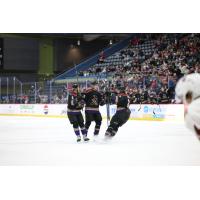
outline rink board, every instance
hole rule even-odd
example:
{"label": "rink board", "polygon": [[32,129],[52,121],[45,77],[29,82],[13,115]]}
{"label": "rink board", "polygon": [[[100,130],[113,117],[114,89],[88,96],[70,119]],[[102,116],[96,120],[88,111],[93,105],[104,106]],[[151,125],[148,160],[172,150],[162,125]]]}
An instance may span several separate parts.
{"label": "rink board", "polygon": [[[157,105],[145,104],[140,106],[139,104],[134,104],[130,106],[131,113],[130,120],[142,120],[165,121],[183,121],[184,119],[184,106],[181,104],[175,105],[177,104],[167,104]],[[0,115],[5,116],[24,116],[45,117],[66,118],[67,116],[67,105],[63,104],[4,104],[0,105]],[[106,106],[101,106],[100,111],[104,119],[106,118]],[[116,110],[116,106],[111,104],[110,109],[110,113],[112,117],[115,114]]]}

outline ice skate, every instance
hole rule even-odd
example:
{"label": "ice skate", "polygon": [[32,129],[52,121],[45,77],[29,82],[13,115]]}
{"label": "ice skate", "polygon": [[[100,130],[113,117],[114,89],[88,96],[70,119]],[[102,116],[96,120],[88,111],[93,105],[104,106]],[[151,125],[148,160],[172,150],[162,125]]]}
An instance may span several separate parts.
{"label": "ice skate", "polygon": [[85,134],[83,137],[83,139],[86,143],[87,142],[90,140]]}
{"label": "ice skate", "polygon": [[77,136],[77,142],[81,142],[81,137],[79,136]]}

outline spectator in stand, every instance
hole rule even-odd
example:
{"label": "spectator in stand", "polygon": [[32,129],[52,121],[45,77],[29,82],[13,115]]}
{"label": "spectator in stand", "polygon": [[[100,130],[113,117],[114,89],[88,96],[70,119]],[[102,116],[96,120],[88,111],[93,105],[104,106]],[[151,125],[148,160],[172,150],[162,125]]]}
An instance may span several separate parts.
{"label": "spectator in stand", "polygon": [[103,50],[99,55],[98,63],[103,63],[105,59],[105,54]]}
{"label": "spectator in stand", "polygon": [[140,41],[141,40],[137,37],[134,37],[130,42],[131,47],[133,47],[137,45],[139,45]]}

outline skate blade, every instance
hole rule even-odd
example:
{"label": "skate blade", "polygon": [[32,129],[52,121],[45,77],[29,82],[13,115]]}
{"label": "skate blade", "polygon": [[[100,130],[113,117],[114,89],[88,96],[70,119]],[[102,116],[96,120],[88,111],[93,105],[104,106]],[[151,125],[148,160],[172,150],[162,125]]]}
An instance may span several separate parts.
{"label": "skate blade", "polygon": [[86,143],[90,142],[90,138],[89,140],[83,140],[84,143]]}

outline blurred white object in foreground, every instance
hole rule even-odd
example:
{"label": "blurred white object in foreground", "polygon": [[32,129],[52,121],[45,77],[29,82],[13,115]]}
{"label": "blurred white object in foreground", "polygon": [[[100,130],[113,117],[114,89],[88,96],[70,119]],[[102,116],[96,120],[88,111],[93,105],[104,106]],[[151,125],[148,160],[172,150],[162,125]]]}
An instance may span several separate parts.
{"label": "blurred white object in foreground", "polygon": [[196,73],[192,74],[190,74],[183,77],[177,83],[175,91],[176,91],[176,99],[184,103],[185,107],[185,123],[188,128],[194,132],[195,132],[199,139],[200,139],[200,74]]}

